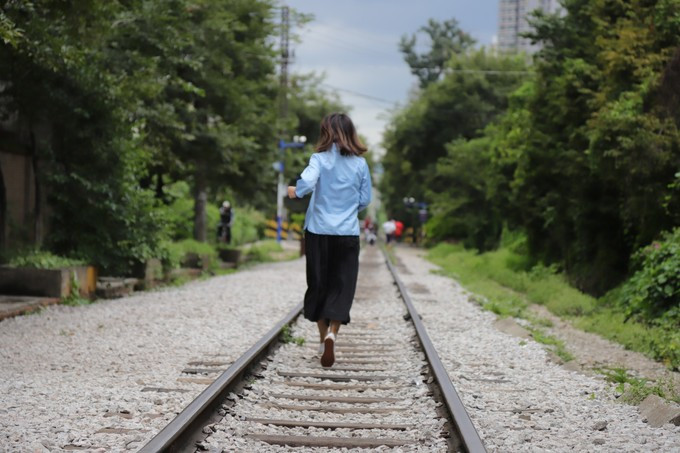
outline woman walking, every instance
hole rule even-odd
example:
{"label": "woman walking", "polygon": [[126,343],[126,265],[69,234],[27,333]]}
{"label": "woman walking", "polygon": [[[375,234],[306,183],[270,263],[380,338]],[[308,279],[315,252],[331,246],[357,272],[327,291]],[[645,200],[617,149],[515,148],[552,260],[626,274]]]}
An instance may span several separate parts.
{"label": "woman walking", "polygon": [[321,366],[331,367],[335,361],[334,348],[340,325],[350,323],[350,311],[355,292],[358,273],[360,235],[358,212],[367,207],[371,200],[371,180],[368,165],[361,155],[367,150],[358,137],[351,119],[343,113],[334,113],[325,117],[321,123],[320,138],[314,153],[296,185],[287,187],[289,198],[303,197],[311,191],[312,195],[305,219],[305,240],[307,288],[304,300],[304,317],[318,324],[320,339]]}

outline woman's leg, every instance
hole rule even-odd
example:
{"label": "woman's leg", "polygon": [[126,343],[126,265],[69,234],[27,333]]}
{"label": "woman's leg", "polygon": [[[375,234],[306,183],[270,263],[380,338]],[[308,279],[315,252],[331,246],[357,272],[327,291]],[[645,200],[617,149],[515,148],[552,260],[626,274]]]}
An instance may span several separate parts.
{"label": "woman's leg", "polygon": [[329,327],[326,323],[326,321],[322,319],[317,321],[317,325],[319,330],[320,338],[320,343],[324,343],[323,342],[328,332],[329,328]]}
{"label": "woman's leg", "polygon": [[358,274],[358,260],[360,244],[359,236],[337,236],[329,239],[329,254],[325,303],[319,317],[333,321],[337,321],[345,324],[350,322],[350,313],[355,293]]}
{"label": "woman's leg", "polygon": [[[327,330],[328,332],[323,342],[322,353],[320,361],[323,367],[330,367],[334,364],[335,360],[334,348],[337,335],[340,327],[341,321],[337,321],[331,320],[330,325]],[[319,324],[319,328],[321,332],[321,327]],[[324,324],[325,327],[325,321]]]}
{"label": "woman's leg", "polygon": [[331,321],[330,324],[330,330],[333,334],[337,336],[339,329],[341,325],[341,321]]}

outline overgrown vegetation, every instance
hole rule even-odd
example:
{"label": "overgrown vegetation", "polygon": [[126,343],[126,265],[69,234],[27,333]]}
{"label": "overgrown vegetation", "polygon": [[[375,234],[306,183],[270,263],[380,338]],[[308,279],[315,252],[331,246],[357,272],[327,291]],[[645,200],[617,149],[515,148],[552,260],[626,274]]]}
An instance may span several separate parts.
{"label": "overgrown vegetation", "polygon": [[634,256],[637,271],[623,287],[621,301],[627,317],[635,317],[649,323],[674,323],[676,328],[680,328],[680,228],[676,228],[671,232],[662,236],[661,240],[655,242],[637,252]]}
{"label": "overgrown vegetation", "polygon": [[[279,84],[275,74],[279,8],[269,0],[202,1],[178,0],[155,0],[64,2],[32,0],[4,2],[0,10],[0,129],[13,145],[32,159],[37,199],[31,211],[36,218],[21,239],[62,256],[74,257],[98,266],[103,275],[127,274],[137,263],[166,255],[166,243],[192,238],[204,243],[213,239],[218,218],[217,207],[226,199],[234,205],[233,246],[260,239],[262,217],[273,215],[275,176],[271,163],[277,159],[275,145],[281,130],[315,139],[321,117],[332,110],[346,110],[335,95],[324,92],[319,86],[322,77],[314,75],[290,75],[290,113],[284,125],[276,116]],[[306,153],[287,154],[287,172],[299,172]],[[292,11],[292,22],[305,22],[307,18]]]}
{"label": "overgrown vegetation", "polygon": [[218,257],[217,251],[213,245],[206,243],[197,241],[193,239],[185,239],[180,241],[167,243],[165,246],[167,253],[165,263],[166,267],[172,269],[181,267],[182,261],[188,254],[195,254],[201,257],[203,256],[208,258],[212,263],[216,264]]}
{"label": "overgrown vegetation", "polygon": [[658,382],[651,382],[647,379],[633,376],[624,368],[616,367],[614,368],[603,368],[596,370],[604,376],[607,381],[616,384],[616,390],[621,396],[622,401],[634,405],[638,405],[648,396],[653,394],[680,404],[680,395],[674,387],[671,382],[662,380]]}
{"label": "overgrown vegetation", "polygon": [[27,251],[19,252],[13,257],[9,259],[7,265],[11,267],[22,267],[40,269],[56,269],[70,267],[81,266],[85,264],[83,261],[59,256],[47,251],[33,250],[29,250]]}
{"label": "overgrown vegetation", "polygon": [[[530,68],[523,60],[450,44],[455,51],[440,75],[415,94],[407,106],[396,113],[386,135],[385,176],[381,187],[388,210],[409,221],[401,198],[408,195],[429,203],[431,214],[426,230],[432,240],[454,239],[480,251],[496,249],[504,226],[527,233],[527,252],[533,261],[559,266],[573,286],[599,297],[629,276],[629,259],[635,251],[680,224],[680,103],[678,97],[680,58],[680,18],[677,0],[614,2],[607,0],[566,0],[563,15],[535,14],[532,39],[542,46]],[[412,67],[410,54],[404,58]]]}
{"label": "overgrown vegetation", "polygon": [[293,343],[299,346],[304,345],[305,341],[305,337],[294,336],[291,329],[290,325],[284,325],[281,330],[281,342],[285,344]]}
{"label": "overgrown vegetation", "polygon": [[669,325],[656,322],[650,324],[638,319],[627,319],[619,288],[598,299],[579,291],[571,286],[563,275],[541,265],[532,266],[526,256],[516,251],[522,249],[523,238],[515,236],[503,241],[504,245],[497,250],[481,254],[458,245],[442,243],[431,249],[427,257],[442,268],[446,273],[460,281],[467,289],[484,297],[481,306],[501,316],[510,316],[532,319],[527,307],[531,303],[544,305],[554,314],[570,320],[575,326],[600,335],[664,363],[671,369],[680,369],[680,330]]}
{"label": "overgrown vegetation", "polygon": [[531,333],[532,337],[536,342],[546,345],[549,349],[551,351],[563,361],[568,362],[574,359],[574,356],[568,351],[564,342],[554,336],[546,334],[543,330],[537,327],[532,327],[528,329]]}
{"label": "overgrown vegetation", "polygon": [[247,262],[254,262],[258,263],[287,260],[299,257],[299,253],[297,251],[285,252],[282,246],[274,240],[266,240],[257,243],[245,249],[246,259]]}
{"label": "overgrown vegetation", "polygon": [[[190,181],[195,199],[205,201],[208,189],[218,190],[226,179],[233,191],[251,191],[268,173],[275,128],[273,97],[277,96],[272,77],[275,63],[270,37],[274,34],[273,7],[269,1],[193,2],[182,0],[57,2],[36,0],[4,2],[2,13],[5,42],[0,43],[2,119],[16,118],[16,126],[32,137],[28,150],[41,167],[35,169],[42,192],[49,194],[50,232],[44,243],[53,252],[85,259],[112,273],[125,273],[132,264],[158,255],[164,235],[163,220],[156,209],[163,203],[163,183],[180,179]],[[200,203],[195,214],[197,240],[205,237]]]}
{"label": "overgrown vegetation", "polygon": [[[442,48],[452,50],[443,68],[432,77],[418,70],[412,49],[404,49],[404,58],[422,85],[404,108],[395,112],[385,136],[384,176],[380,186],[387,211],[409,223],[412,219],[402,200],[406,195],[428,203],[430,214],[426,229],[430,242],[453,241],[460,246],[439,245],[431,253],[433,259],[458,276],[471,290],[487,296],[486,307],[502,315],[523,316],[528,302],[544,304],[556,314],[676,368],[680,367],[680,260],[678,252],[680,217],[680,6],[677,0],[636,0],[625,2],[605,0],[565,0],[563,14],[534,13],[531,39],[541,46],[529,66],[524,58],[492,53],[456,41],[456,22],[430,23],[422,30],[437,38],[423,57],[436,57]],[[508,243],[502,232],[514,231],[519,241]]]}
{"label": "overgrown vegetation", "polygon": [[80,292],[80,285],[76,276],[75,272],[71,271],[70,282],[70,290],[69,294],[61,298],[61,304],[73,306],[87,305],[91,303],[91,300],[81,297]]}

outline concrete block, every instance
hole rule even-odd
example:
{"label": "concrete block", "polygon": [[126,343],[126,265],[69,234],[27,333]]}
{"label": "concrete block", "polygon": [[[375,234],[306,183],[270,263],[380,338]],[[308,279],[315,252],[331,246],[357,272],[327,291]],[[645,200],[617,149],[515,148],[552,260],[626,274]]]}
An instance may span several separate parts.
{"label": "concrete block", "polygon": [[71,276],[74,275],[79,287],[81,297],[90,297],[94,294],[96,287],[96,268],[89,266],[79,266],[70,268],[54,269],[41,269],[0,267],[0,293],[10,295],[21,295],[62,298],[69,295],[71,291]]}
{"label": "concrete block", "polygon": [[639,410],[642,416],[647,419],[649,425],[653,427],[660,427],[667,423],[670,423],[680,427],[680,405],[675,404],[664,399],[656,395],[650,395],[639,405]]}
{"label": "concrete block", "polygon": [[500,331],[522,339],[528,339],[532,338],[530,333],[526,329],[521,326],[511,317],[506,318],[498,319],[493,323],[495,328]]}

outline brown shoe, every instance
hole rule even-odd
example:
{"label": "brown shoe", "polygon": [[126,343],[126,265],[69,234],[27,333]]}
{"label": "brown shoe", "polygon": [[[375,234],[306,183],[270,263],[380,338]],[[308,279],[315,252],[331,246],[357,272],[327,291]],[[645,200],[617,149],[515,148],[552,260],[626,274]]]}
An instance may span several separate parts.
{"label": "brown shoe", "polygon": [[334,355],[334,351],[335,335],[332,333],[328,333],[324,341],[324,350],[320,360],[320,362],[323,367],[331,367],[334,363],[335,359]]}

